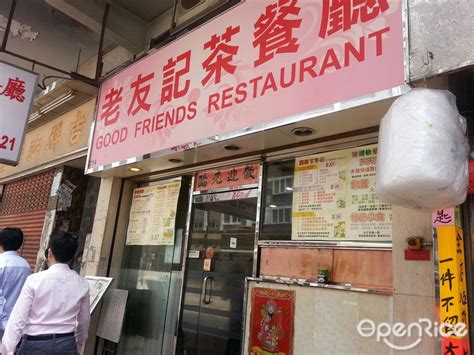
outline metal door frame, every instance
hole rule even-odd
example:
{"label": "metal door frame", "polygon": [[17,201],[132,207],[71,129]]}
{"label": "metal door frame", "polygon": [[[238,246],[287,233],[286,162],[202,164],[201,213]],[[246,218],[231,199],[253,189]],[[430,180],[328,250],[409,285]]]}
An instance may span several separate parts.
{"label": "metal door frame", "polygon": [[[186,222],[186,229],[184,237],[185,238],[183,250],[183,262],[181,272],[182,277],[181,284],[181,288],[179,304],[178,315],[174,337],[174,344],[173,355],[176,355],[176,350],[178,337],[178,333],[182,317],[184,293],[184,285],[186,277],[189,242],[189,238],[192,231],[191,223],[193,214],[194,197],[198,195],[211,194],[240,190],[257,189],[257,203],[255,229],[254,242],[254,247],[252,271],[252,276],[257,277],[259,249],[258,245],[261,220],[262,193],[263,185],[263,175],[264,163],[262,159],[259,163],[259,180],[257,185],[244,185],[238,188],[227,188],[203,191],[194,191],[194,187],[196,182],[195,175],[193,175],[191,183],[189,201]],[[244,288],[244,299],[243,297],[241,336],[242,340],[241,345],[241,354],[243,350],[245,331],[246,306],[245,287]],[[207,231],[207,221],[204,229]],[[224,166],[234,165],[233,164],[226,164]],[[239,163],[235,165],[246,164],[244,163]]]}

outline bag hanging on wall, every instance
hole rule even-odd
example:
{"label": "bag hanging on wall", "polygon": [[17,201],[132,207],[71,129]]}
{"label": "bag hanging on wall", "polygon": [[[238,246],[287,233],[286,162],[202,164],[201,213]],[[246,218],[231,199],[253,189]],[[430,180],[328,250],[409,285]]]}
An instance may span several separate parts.
{"label": "bag hanging on wall", "polygon": [[414,89],[396,100],[383,118],[380,126],[377,165],[376,193],[379,199],[384,202],[424,211],[428,211],[460,205],[466,198],[468,182],[468,164],[469,146],[466,134],[466,121],[457,110],[455,96],[448,91],[427,89]]}

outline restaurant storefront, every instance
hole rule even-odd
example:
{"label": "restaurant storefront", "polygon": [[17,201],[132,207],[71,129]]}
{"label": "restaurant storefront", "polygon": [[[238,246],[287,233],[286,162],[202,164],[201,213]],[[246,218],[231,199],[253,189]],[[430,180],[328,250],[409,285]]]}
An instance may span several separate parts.
{"label": "restaurant storefront", "polygon": [[[427,243],[432,240],[431,214],[388,205],[377,200],[375,189],[378,125],[394,99],[408,90],[403,6],[399,1],[378,2],[376,6],[354,10],[352,21],[337,26],[337,10],[324,7],[325,2],[276,1],[243,2],[208,23],[124,69],[102,83],[90,145],[86,172],[102,178],[98,210],[91,241],[101,249],[86,269],[115,279],[114,287],[129,291],[120,342],[112,346],[121,354],[218,354],[319,353],[388,352],[386,343],[358,334],[357,325],[361,320],[408,324],[421,318],[437,319],[433,254],[429,249],[429,259],[405,259],[406,237],[423,234]],[[416,344],[420,353],[433,353],[437,342],[432,338],[423,338]],[[412,344],[410,336],[399,346]]]}
{"label": "restaurant storefront", "polygon": [[[207,167],[197,172],[187,172],[162,179],[139,178],[127,184],[119,215],[128,217],[126,221],[119,222],[117,229],[123,233],[116,236],[109,276],[116,278],[117,288],[130,291],[121,339],[117,347],[119,353],[180,353],[208,353],[239,354],[251,326],[251,291],[254,287],[307,289],[317,295],[319,303],[330,302],[336,296],[340,301],[356,297],[360,308],[375,304],[372,315],[391,317],[393,277],[392,272],[392,208],[379,202],[374,193],[375,178],[376,132],[348,139],[331,141],[330,152],[326,142],[310,149],[305,148],[297,153],[278,154],[264,161],[224,162],[212,168]],[[323,269],[329,272],[328,279],[318,283],[318,272]],[[292,319],[284,321],[301,328],[304,324]],[[301,295],[297,299],[309,303],[308,295]],[[356,337],[356,325],[347,335]]]}
{"label": "restaurant storefront", "polygon": [[[85,175],[83,171],[87,149],[88,132],[93,119],[95,100],[89,101],[52,120],[36,126],[26,133],[19,164],[15,166],[0,165],[0,183],[2,187],[0,201],[0,228],[11,227],[20,227],[24,233],[24,242],[20,252],[34,270],[40,270],[43,266],[45,249],[51,235],[59,230],[68,231],[79,238],[81,251],[84,247],[86,237],[91,231],[94,218],[97,191],[99,190],[100,179]],[[80,265],[75,265],[76,270],[80,270]]]}

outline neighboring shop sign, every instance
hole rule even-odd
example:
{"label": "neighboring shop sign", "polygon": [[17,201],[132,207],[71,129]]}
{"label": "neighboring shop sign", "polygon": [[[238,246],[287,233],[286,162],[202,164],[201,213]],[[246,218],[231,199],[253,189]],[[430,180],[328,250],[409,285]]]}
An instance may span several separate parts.
{"label": "neighboring shop sign", "polygon": [[447,226],[457,226],[461,228],[461,223],[460,212],[458,207],[454,208],[450,208],[438,210],[432,214],[433,225],[434,227]]}
{"label": "neighboring shop sign", "polygon": [[134,189],[126,242],[127,245],[174,245],[175,229],[175,221],[177,209],[177,205],[181,184],[180,180],[175,182],[167,183],[140,188]]}
{"label": "neighboring shop sign", "polygon": [[24,136],[30,112],[35,88],[38,75],[32,72],[24,70],[10,64],[0,61],[0,125],[1,129],[0,134],[0,162],[10,165],[16,166],[18,163]]}
{"label": "neighboring shop sign", "polygon": [[220,169],[215,169],[197,173],[195,179],[194,190],[196,191],[211,190],[225,188],[235,188],[250,185],[254,185],[258,184],[259,178],[259,163],[253,163],[245,165],[228,167]]}
{"label": "neighboring shop sign", "polygon": [[313,155],[296,159],[294,178],[292,218],[292,240],[352,240],[389,241],[392,237],[392,209],[391,205],[384,204],[377,199],[375,191],[377,145],[369,145],[356,148]]}
{"label": "neighboring shop sign", "polygon": [[[464,323],[469,329],[469,309],[466,279],[466,272],[463,231],[460,224],[459,211],[458,207],[440,210],[433,213],[433,222],[436,229],[438,254],[439,295],[440,305],[439,303],[440,322],[444,323],[448,323],[455,327],[458,323]],[[458,355],[470,354],[470,346],[468,334],[464,337],[442,337],[442,354]]]}
{"label": "neighboring shop sign", "polygon": [[249,355],[256,355],[279,354],[289,355],[293,355],[294,314],[295,304],[295,291],[261,288],[253,288],[251,292],[251,313],[250,326],[249,349]]}
{"label": "neighboring shop sign", "polygon": [[243,133],[265,128],[268,123],[304,113],[307,118],[323,107],[399,86],[404,84],[404,48],[402,10],[402,1],[394,0],[360,1],[356,2],[324,0],[262,0],[243,2],[232,9],[111,77],[101,85],[96,119],[88,164],[89,172],[106,168],[114,162],[125,164],[127,159],[169,149],[174,151],[193,148],[204,142],[211,143],[232,132]]}
{"label": "neighboring shop sign", "polygon": [[75,109],[27,133],[23,145],[19,164],[15,167],[11,167],[4,165],[0,165],[0,178],[1,178],[24,171],[87,147],[88,138],[94,110],[95,100],[91,100]]}

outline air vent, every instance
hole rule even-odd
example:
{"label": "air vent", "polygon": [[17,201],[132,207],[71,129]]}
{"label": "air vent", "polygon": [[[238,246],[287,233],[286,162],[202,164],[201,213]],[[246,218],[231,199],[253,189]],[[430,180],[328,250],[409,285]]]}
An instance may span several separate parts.
{"label": "air vent", "polygon": [[180,3],[182,10],[188,11],[190,10],[201,3],[205,2],[203,1],[205,0],[182,0],[178,3]]}
{"label": "air vent", "polygon": [[225,4],[229,3],[231,0],[176,0],[175,25],[175,31],[179,30],[186,26],[187,26],[196,21],[201,19],[212,12],[215,11]]}

